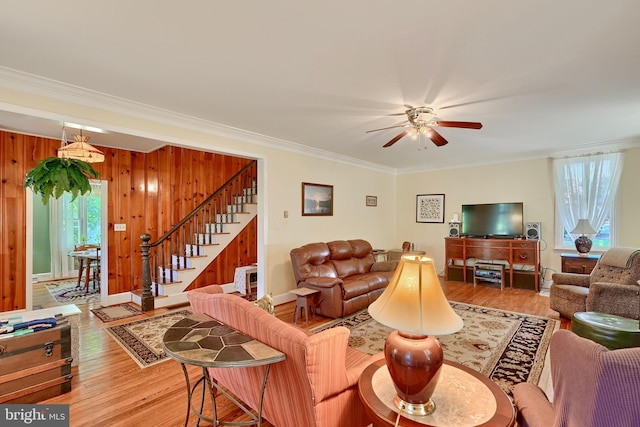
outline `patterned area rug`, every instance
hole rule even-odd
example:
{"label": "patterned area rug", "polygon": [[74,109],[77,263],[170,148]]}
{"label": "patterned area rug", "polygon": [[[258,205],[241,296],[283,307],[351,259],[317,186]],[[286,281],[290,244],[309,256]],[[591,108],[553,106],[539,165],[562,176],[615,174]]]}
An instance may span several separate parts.
{"label": "patterned area rug", "polygon": [[101,321],[105,322],[109,322],[139,315],[143,313],[137,306],[131,303],[125,303],[112,306],[105,307],[101,307],[96,309],[92,309],[91,312],[98,317]]}
{"label": "patterned area rug", "polygon": [[156,364],[168,359],[162,348],[162,338],[167,329],[178,321],[193,313],[189,310],[181,310],[106,328],[111,337],[126,351],[141,368],[145,368]]}
{"label": "patterned area rug", "polygon": [[[559,328],[560,322],[550,319],[466,304],[451,302],[452,306],[464,321],[464,327],[457,333],[439,337],[446,359],[455,361],[485,374],[495,382],[510,396],[512,387],[521,382],[530,382],[544,387],[548,379],[548,366],[545,368],[545,358],[552,333]],[[382,350],[387,336],[393,330],[371,319],[366,309],[352,315],[314,329],[314,333],[336,326],[345,326],[351,330],[349,345],[365,353],[374,354]]]}
{"label": "patterned area rug", "polygon": [[56,301],[57,302],[62,305],[67,304],[82,304],[100,301],[100,291],[91,287],[89,289],[89,293],[85,292],[84,282],[81,283],[81,288],[77,288],[77,280],[73,280],[69,281],[64,281],[45,283],[44,285]]}

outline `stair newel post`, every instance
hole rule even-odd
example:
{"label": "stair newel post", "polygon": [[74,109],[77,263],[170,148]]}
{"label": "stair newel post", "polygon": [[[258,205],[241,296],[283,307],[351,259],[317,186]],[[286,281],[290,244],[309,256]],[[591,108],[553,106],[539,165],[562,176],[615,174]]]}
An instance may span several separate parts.
{"label": "stair newel post", "polygon": [[142,245],[141,243],[142,266],[142,285],[141,308],[143,312],[154,310],[154,298],[151,289],[152,282],[151,277],[150,254],[150,246],[149,242],[151,238],[150,234],[145,233],[141,235]]}

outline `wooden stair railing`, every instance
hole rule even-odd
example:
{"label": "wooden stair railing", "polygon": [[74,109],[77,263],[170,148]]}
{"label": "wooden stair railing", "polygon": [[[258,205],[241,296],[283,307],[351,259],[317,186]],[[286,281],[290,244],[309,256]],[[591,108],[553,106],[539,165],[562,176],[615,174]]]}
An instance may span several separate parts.
{"label": "wooden stair railing", "polygon": [[[257,193],[257,161],[252,161],[237,173],[155,242],[150,243],[151,235],[146,233],[141,235],[142,273],[142,286],[141,307],[143,312],[154,310],[154,299],[157,294],[157,285],[174,282],[178,270],[187,268],[190,257],[203,256],[202,246],[215,244],[215,235],[224,232],[226,224],[235,222],[234,215],[244,211],[245,203],[254,203],[253,199]],[[151,289],[154,284],[156,289]]]}

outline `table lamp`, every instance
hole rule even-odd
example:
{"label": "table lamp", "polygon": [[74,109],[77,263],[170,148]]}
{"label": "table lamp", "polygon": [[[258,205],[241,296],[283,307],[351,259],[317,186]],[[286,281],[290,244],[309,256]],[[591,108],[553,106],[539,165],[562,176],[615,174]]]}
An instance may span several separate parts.
{"label": "table lamp", "polygon": [[571,232],[571,234],[581,234],[575,241],[576,250],[578,251],[580,256],[587,256],[589,253],[592,246],[592,242],[590,238],[584,234],[594,235],[598,233],[592,228],[587,219],[579,219],[579,220],[576,226]]}
{"label": "table lamp", "polygon": [[368,310],[373,319],[396,330],[390,334],[386,341],[384,350],[386,363],[397,393],[394,399],[394,405],[402,411],[414,415],[430,415],[435,409],[435,404],[431,398],[436,386],[443,361],[443,350],[436,336],[454,333],[462,328],[464,322],[452,309],[443,292],[432,261],[429,257],[405,255],[401,259],[390,283],[378,299],[369,306]]}

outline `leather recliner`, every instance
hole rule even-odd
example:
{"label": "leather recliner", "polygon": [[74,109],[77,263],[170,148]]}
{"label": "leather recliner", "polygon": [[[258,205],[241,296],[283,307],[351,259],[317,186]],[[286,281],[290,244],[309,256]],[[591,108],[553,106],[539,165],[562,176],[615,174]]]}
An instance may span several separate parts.
{"label": "leather recliner", "polygon": [[367,307],[380,296],[390,281],[398,264],[398,261],[389,261],[375,262],[371,244],[365,240],[357,239],[355,240],[339,240],[326,243],[320,242],[308,244],[290,251],[290,256],[297,287],[304,287],[321,291],[316,312],[327,317],[336,318],[348,315]]}

